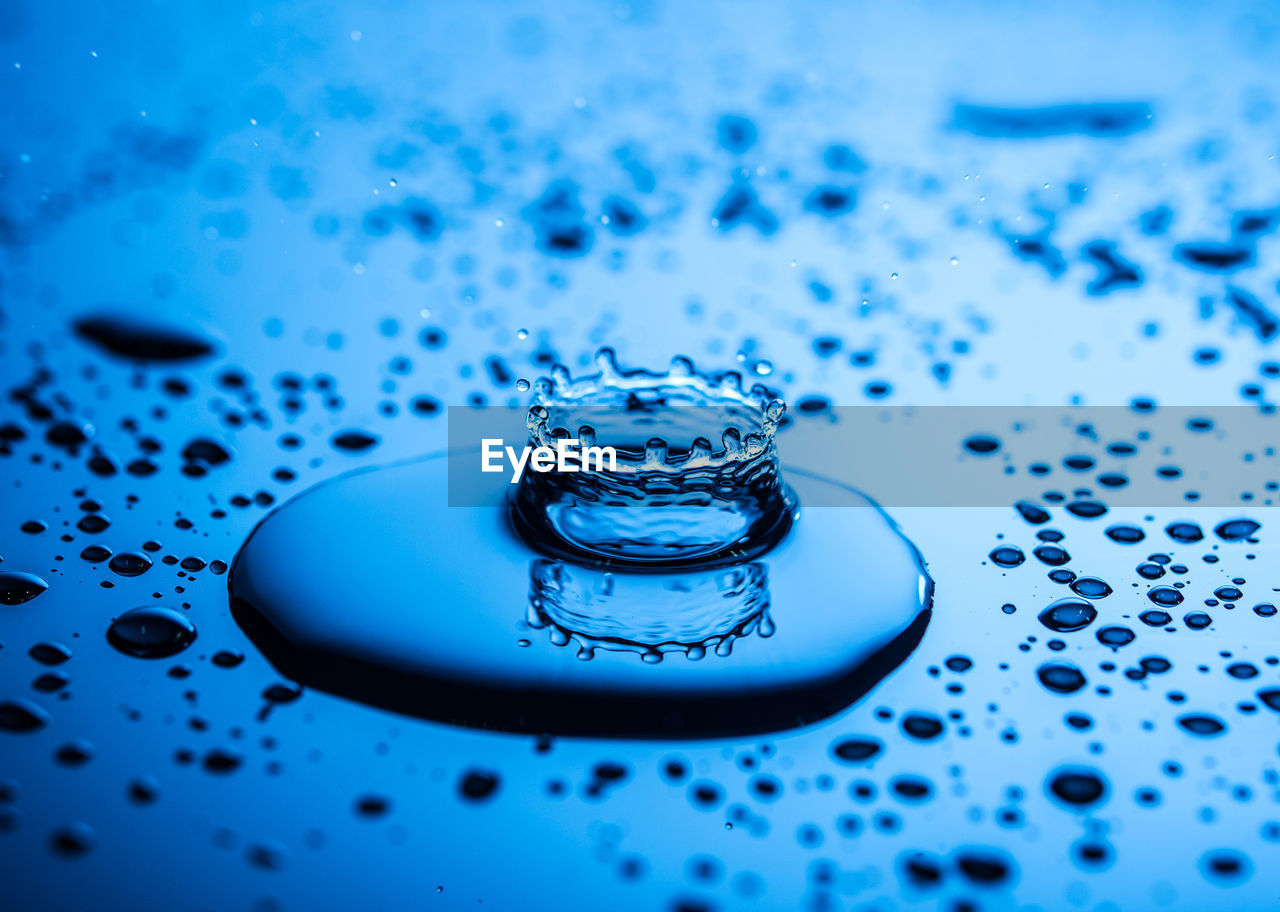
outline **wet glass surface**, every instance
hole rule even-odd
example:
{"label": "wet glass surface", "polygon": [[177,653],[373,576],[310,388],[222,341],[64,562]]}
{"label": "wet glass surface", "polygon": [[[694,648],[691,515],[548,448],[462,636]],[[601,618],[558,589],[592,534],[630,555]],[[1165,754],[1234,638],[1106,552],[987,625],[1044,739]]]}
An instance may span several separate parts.
{"label": "wet glass surface", "polygon": [[[0,903],[15,910],[367,908],[516,909],[1274,909],[1277,899],[1280,655],[1271,486],[1207,507],[1187,495],[1275,457],[1253,437],[1219,460],[1183,462],[1140,437],[1137,419],[1167,407],[1203,406],[1189,433],[1223,434],[1215,408],[1268,410],[1280,375],[1278,18],[1269,4],[832,7],[655,3],[463,5],[48,5],[11,0],[0,17]],[[557,361],[584,373],[603,344],[627,364],[663,369],[678,354],[780,390],[794,432],[841,420],[843,406],[1114,406],[1135,420],[1032,456],[1009,427],[971,426],[944,444],[1008,475],[1000,504],[813,510],[801,513],[793,539],[748,561],[675,584],[689,613],[652,615],[647,582],[619,589],[555,554],[510,552],[497,512],[445,506],[422,457],[446,448],[448,407],[524,405]],[[416,675],[428,661],[491,685],[517,675],[540,655],[582,684],[604,667],[637,686],[688,673],[692,695],[718,672],[735,680],[687,739],[634,723],[651,689],[553,710],[536,722],[434,703]],[[378,657],[370,678],[257,631],[229,592],[230,567],[253,530],[279,537],[258,557],[288,626],[331,614],[338,648]],[[829,694],[832,673],[906,631],[912,646],[810,714],[778,698],[781,668],[806,695]],[[1143,481],[1171,484],[1177,506],[1120,506],[1112,497],[1146,459]],[[510,620],[473,654],[439,635],[485,629],[475,610]],[[914,548],[935,585],[928,627],[912,626],[921,603]],[[858,474],[827,457],[822,474],[845,492]],[[696,636],[708,654],[644,654]]]}

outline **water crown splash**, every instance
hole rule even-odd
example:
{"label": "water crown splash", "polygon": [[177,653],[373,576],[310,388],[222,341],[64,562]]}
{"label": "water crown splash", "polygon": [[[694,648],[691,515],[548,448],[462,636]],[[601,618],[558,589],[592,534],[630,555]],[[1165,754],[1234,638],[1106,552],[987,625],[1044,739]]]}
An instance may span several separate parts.
{"label": "water crown splash", "polygon": [[[598,373],[574,379],[562,365],[537,383],[526,421],[532,445],[549,446],[576,434],[582,446],[606,444],[617,449],[617,465],[604,471],[527,473],[513,489],[504,478],[492,479],[486,507],[448,506],[449,453],[349,474],[307,491],[266,517],[239,552],[229,580],[234,616],[281,672],[308,686],[406,714],[469,726],[565,735],[700,738],[762,732],[806,724],[843,709],[901,663],[928,626],[932,587],[918,554],[883,512],[854,489],[789,467],[785,482],[774,441],[786,410],[782,400],[759,384],[744,391],[739,373],[700,373],[687,358],[675,358],[666,373],[620,369],[611,349],[597,354]],[[292,572],[300,554],[319,572]],[[803,501],[825,505],[799,513]]]}

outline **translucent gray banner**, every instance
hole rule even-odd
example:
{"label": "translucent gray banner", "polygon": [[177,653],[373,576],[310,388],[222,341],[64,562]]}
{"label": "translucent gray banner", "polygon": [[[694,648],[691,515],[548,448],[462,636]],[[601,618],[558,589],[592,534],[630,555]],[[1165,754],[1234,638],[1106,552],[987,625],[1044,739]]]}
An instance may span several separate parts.
{"label": "translucent gray banner", "polygon": [[[783,472],[801,470],[855,487],[885,507],[1006,507],[1016,502],[1065,504],[1076,515],[1100,514],[1110,507],[1261,506],[1276,503],[1280,470],[1276,454],[1278,419],[1269,407],[918,407],[869,406],[828,407],[811,413],[790,413],[775,438]],[[575,408],[572,421],[597,428],[597,445],[614,445],[623,453],[642,453],[649,438],[660,437],[667,441],[666,460],[678,464],[699,436],[711,445],[713,459],[721,453],[726,425],[739,426],[744,447],[752,429],[742,426],[741,417],[716,408],[669,407],[659,416],[649,410]],[[482,473],[482,440],[499,440],[518,451],[528,443],[524,408],[449,408],[449,503],[454,506],[495,505],[512,476],[510,460],[500,460],[508,471]],[[804,502],[805,508],[846,505],[842,503]],[[567,438],[576,438],[580,427],[565,428]]]}

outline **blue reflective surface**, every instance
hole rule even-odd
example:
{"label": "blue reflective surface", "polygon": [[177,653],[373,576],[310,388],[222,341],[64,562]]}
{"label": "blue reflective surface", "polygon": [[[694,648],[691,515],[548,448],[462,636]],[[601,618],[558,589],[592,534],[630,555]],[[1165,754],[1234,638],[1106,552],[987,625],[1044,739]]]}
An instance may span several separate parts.
{"label": "blue reflective surface", "polygon": [[[1075,450],[1012,463],[1006,508],[892,510],[936,584],[933,619],[914,653],[865,697],[822,722],[768,734],[686,742],[550,737],[469,730],[291,683],[235,622],[227,589],[227,565],[268,510],[341,473],[443,449],[446,405],[511,404],[558,359],[577,371],[606,343],[627,363],[659,368],[677,353],[781,388],[796,422],[832,420],[831,404],[1030,404],[1258,406],[1275,400],[1280,179],[1275,68],[1280,21],[1270,4],[919,4],[884,8],[660,3],[56,5],[10,0],[0,20],[0,906],[19,910],[417,908],[1272,909],[1276,903],[1279,654],[1272,507],[1069,510],[1106,499],[1106,482]],[[306,592],[335,570],[302,546],[276,558]],[[361,523],[402,548],[411,522]],[[840,593],[812,593],[807,610],[837,612]],[[1168,465],[1184,479],[1232,465]],[[1241,518],[1261,527],[1214,532]]]}

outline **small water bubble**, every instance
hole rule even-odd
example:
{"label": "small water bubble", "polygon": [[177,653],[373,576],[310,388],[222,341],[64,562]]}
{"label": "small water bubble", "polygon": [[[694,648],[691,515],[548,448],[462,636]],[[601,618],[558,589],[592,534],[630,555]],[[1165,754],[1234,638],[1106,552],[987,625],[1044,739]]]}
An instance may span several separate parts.
{"label": "small water bubble", "polygon": [[1019,547],[1006,545],[995,548],[989,553],[989,559],[998,566],[1006,568],[1017,567],[1025,561],[1025,555]]}
{"label": "small water bubble", "polygon": [[16,571],[0,571],[0,604],[11,605],[18,605],[32,600],[48,589],[48,583],[41,578],[31,573]]}
{"label": "small water bubble", "polygon": [[1083,767],[1067,767],[1055,771],[1050,777],[1047,783],[1047,790],[1050,796],[1071,807],[1086,808],[1097,804],[1105,799],[1108,789],[1106,781],[1096,770]]}
{"label": "small water bubble", "polygon": [[1042,611],[1038,616],[1039,621],[1046,627],[1058,633],[1074,632],[1085,628],[1097,618],[1097,610],[1090,602],[1075,598],[1065,598],[1053,603]]}
{"label": "small water bubble", "polygon": [[459,783],[459,793],[465,800],[475,803],[486,801],[492,798],[499,788],[500,779],[497,773],[481,770],[471,770],[464,774]]}
{"label": "small water bubble", "polygon": [[146,606],[126,612],[112,622],[108,630],[107,638],[111,645],[124,654],[140,658],[152,659],[169,657],[187,648],[197,637],[195,626],[183,615],[170,609],[153,606]]}
{"label": "small water bubble", "polygon": [[48,725],[50,717],[40,706],[20,698],[0,701],[0,731],[11,733],[29,733],[38,731]]}
{"label": "small water bubble", "polygon": [[1052,693],[1064,695],[1074,693],[1086,686],[1087,681],[1085,676],[1079,668],[1072,664],[1055,662],[1042,664],[1037,670],[1037,676],[1044,687]]}
{"label": "small water bubble", "polygon": [[139,576],[148,571],[153,565],[151,559],[144,554],[132,552],[122,552],[111,557],[108,564],[109,568],[119,576],[128,577],[134,577]]}

